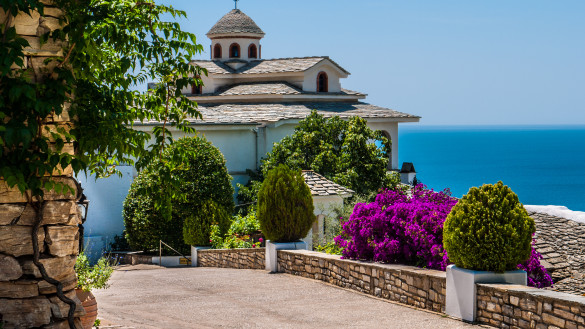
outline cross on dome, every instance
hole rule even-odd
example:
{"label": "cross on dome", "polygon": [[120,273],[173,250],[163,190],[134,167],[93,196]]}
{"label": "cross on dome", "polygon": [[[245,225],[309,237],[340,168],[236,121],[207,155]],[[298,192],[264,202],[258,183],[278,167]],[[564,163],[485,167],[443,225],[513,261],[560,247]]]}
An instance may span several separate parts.
{"label": "cross on dome", "polygon": [[238,7],[237,9],[237,2],[240,0],[234,0],[235,4],[235,8],[237,11]]}

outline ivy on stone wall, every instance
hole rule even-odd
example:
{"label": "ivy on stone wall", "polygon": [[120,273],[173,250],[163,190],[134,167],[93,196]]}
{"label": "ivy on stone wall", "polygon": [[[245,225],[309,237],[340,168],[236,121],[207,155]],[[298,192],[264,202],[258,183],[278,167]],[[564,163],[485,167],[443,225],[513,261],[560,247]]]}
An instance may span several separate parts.
{"label": "ivy on stone wall", "polygon": [[[200,117],[195,104],[181,93],[182,88],[202,83],[196,77],[206,73],[200,68],[189,64],[192,57],[203,50],[193,34],[182,31],[178,23],[163,21],[162,16],[184,17],[186,13],[148,1],[113,0],[55,1],[57,6],[65,9],[58,21],[61,25],[45,31],[42,23],[37,29],[38,38],[32,38],[42,45],[61,45],[61,56],[47,57],[40,63],[35,63],[27,53],[31,39],[20,36],[13,21],[25,15],[45,17],[44,8],[48,0],[36,1],[1,0],[0,31],[0,92],[0,177],[11,187],[16,187],[22,192],[29,190],[35,196],[43,196],[44,189],[63,188],[42,176],[62,173],[67,170],[75,172],[88,171],[102,177],[116,173],[116,165],[123,163],[135,164],[139,169],[154,157],[159,156],[166,145],[172,144],[170,126],[188,133],[194,132],[186,118]],[[150,137],[149,133],[134,129],[133,124],[139,121],[156,123],[150,132],[154,138],[154,143],[147,147]],[[151,92],[142,93],[135,90],[136,86],[149,81],[159,81]],[[47,68],[46,72],[35,65]]]}

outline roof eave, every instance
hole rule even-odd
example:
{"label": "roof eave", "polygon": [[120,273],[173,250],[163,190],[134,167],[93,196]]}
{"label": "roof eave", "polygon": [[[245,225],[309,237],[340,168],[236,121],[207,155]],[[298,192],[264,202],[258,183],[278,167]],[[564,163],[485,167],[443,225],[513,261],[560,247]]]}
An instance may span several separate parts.
{"label": "roof eave", "polygon": [[260,33],[250,32],[242,32],[220,33],[209,33],[209,31],[206,35],[208,38],[212,40],[220,38],[262,38],[266,35],[265,34],[264,32]]}

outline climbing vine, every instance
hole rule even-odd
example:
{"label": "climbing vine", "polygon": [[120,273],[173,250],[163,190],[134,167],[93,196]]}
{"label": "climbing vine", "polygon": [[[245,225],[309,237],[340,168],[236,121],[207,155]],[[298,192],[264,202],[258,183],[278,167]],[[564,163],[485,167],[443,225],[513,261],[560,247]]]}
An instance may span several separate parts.
{"label": "climbing vine", "polygon": [[[165,147],[172,143],[171,127],[186,133],[194,132],[187,119],[201,117],[194,102],[183,95],[181,90],[192,85],[199,86],[202,81],[196,77],[206,73],[202,68],[188,64],[191,58],[204,49],[196,41],[195,35],[182,31],[179,24],[163,19],[184,17],[185,13],[149,0],[0,0],[0,181],[26,195],[37,215],[34,231],[38,230],[42,221],[42,209],[47,191],[66,194],[75,190],[54,177],[64,175],[69,170],[75,173],[85,172],[101,177],[117,174],[116,166],[123,163],[135,165],[139,170],[153,158],[159,157]],[[37,12],[44,18],[48,3],[64,11],[59,19],[60,29],[41,28],[37,29],[40,44],[62,45],[62,55],[45,59],[39,64],[27,50],[30,45],[28,40],[17,33],[15,23],[20,15],[33,17]],[[169,213],[173,179],[165,180],[180,161],[164,164],[168,170],[163,170],[159,179],[166,182],[161,190],[154,191],[157,206],[165,209],[164,213]],[[33,232],[34,259],[44,279],[56,285],[60,299],[71,305],[69,324],[73,328],[74,303],[62,295],[62,284],[48,277],[38,260],[39,250],[37,235]],[[148,93],[136,92],[136,86],[151,81],[157,82]],[[152,123],[150,131],[134,129],[135,122]]]}

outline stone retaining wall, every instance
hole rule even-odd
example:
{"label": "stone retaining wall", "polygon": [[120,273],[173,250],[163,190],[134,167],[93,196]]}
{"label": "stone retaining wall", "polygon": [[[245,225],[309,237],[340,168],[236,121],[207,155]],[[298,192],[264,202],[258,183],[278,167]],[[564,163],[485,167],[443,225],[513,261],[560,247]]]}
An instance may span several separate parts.
{"label": "stone retaining wall", "polygon": [[249,269],[265,269],[265,248],[251,248],[249,249],[216,249],[200,250],[197,252],[198,264],[201,267],[215,267],[226,268]]}
{"label": "stone retaining wall", "polygon": [[[445,312],[446,272],[431,270],[408,266],[344,260],[338,256],[303,250],[278,250],[278,271],[327,282],[331,284],[401,303],[438,312]],[[556,329],[563,328],[585,329],[585,297],[548,290],[532,288],[525,286],[501,284],[478,284],[477,309],[477,322],[500,328]]]}
{"label": "stone retaining wall", "polygon": [[547,290],[530,288],[525,286],[500,284],[478,284],[477,321],[501,328],[550,328],[585,329],[585,297]]}
{"label": "stone retaining wall", "polygon": [[374,263],[368,263],[341,259],[340,256],[329,255],[317,252],[294,250],[278,250],[278,268],[280,272],[296,275],[323,281],[342,287],[420,308],[440,312],[444,311],[446,283],[446,273],[441,271],[429,270],[409,266]]}

